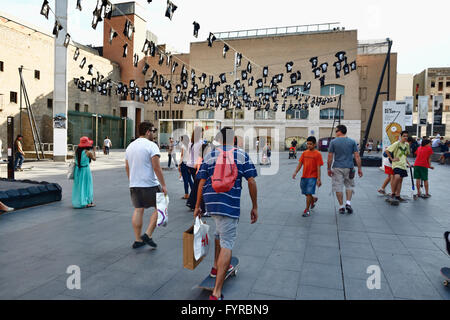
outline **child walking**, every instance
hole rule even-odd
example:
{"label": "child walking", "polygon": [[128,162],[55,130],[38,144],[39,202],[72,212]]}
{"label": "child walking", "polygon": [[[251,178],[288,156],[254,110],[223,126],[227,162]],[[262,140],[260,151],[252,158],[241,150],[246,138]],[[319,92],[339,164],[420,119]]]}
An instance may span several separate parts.
{"label": "child walking", "polygon": [[[431,141],[425,138],[422,142],[421,147],[418,148],[416,153],[417,155],[414,165],[414,179],[416,179],[417,193],[418,197],[426,198],[430,198],[431,196],[429,193],[428,172],[428,168],[433,169],[435,168],[431,164],[431,156],[433,152],[431,145]],[[421,194],[421,184],[422,180],[424,183],[426,194],[424,195]]]}
{"label": "child walking", "polygon": [[299,163],[292,177],[295,181],[296,176],[303,166],[303,173],[300,185],[302,194],[306,196],[306,209],[304,210],[303,217],[309,217],[311,213],[310,214],[310,209],[314,208],[319,198],[312,196],[315,194],[316,184],[319,188],[321,185],[321,171],[320,167],[324,165],[321,153],[315,149],[317,141],[315,137],[312,136],[307,139],[307,150],[303,152],[299,160]]}
{"label": "child walking", "polygon": [[392,194],[392,185],[394,174],[391,162],[390,162],[388,157],[383,154],[382,161],[384,167],[384,171],[387,176],[383,184],[379,190],[378,189],[378,193],[383,194],[381,195],[386,195],[386,191],[385,190],[388,184],[391,184],[391,196]]}

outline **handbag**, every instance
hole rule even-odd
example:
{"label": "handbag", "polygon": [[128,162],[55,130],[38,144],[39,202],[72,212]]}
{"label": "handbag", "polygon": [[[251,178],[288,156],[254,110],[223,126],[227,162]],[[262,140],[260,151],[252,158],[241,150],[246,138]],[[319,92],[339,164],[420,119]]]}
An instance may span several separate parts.
{"label": "handbag", "polygon": [[75,161],[72,161],[69,165],[67,173],[67,179],[72,180],[74,179]]}

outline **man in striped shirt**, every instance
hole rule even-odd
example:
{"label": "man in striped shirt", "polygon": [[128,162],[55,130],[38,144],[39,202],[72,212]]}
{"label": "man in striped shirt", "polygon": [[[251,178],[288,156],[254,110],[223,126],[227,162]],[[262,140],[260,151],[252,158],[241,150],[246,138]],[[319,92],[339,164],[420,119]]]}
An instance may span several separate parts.
{"label": "man in striped shirt", "polygon": [[[250,196],[252,201],[251,220],[251,224],[255,224],[258,218],[257,197],[257,188],[255,178],[258,175],[256,169],[249,157],[244,151],[233,147],[234,137],[234,131],[229,127],[224,127],[219,134],[219,138],[221,145],[211,152],[206,155],[198,173],[196,177],[200,180],[197,198],[197,203],[194,212],[194,217],[201,217],[200,203],[203,196],[206,207],[206,211],[214,218],[216,225],[215,252],[214,266],[211,271],[211,277],[216,277],[215,287],[209,300],[217,300],[223,299],[221,292],[225,276],[227,272],[232,270],[230,263],[232,255],[232,251],[235,241],[237,233],[237,227],[240,216],[240,202],[243,178],[247,179]],[[213,189],[211,179],[213,175],[217,159],[220,153],[219,149],[226,151],[233,149],[234,159],[237,167],[238,173],[236,180],[232,189],[228,192],[218,193]]]}

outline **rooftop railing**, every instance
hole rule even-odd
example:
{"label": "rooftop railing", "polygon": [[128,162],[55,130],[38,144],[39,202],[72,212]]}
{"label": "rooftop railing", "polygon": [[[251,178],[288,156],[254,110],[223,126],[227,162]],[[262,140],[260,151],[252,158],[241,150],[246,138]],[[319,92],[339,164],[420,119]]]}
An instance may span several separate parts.
{"label": "rooftop railing", "polygon": [[345,28],[339,27],[340,23],[338,22],[331,23],[313,24],[295,26],[277,27],[243,30],[237,31],[215,32],[214,33],[217,38],[224,39],[249,38],[247,37],[264,37],[282,35],[307,33],[316,32],[336,31],[345,30]]}

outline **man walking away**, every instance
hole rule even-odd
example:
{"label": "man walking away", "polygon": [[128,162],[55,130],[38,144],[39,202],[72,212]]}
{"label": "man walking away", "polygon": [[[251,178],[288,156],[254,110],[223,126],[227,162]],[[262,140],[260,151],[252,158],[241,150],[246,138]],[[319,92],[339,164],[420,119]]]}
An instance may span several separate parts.
{"label": "man walking away", "polygon": [[173,158],[173,162],[175,163],[175,167],[179,167],[178,166],[176,159],[176,155],[174,145],[175,147],[174,141],[172,137],[170,137],[169,140],[168,158],[168,167],[170,170],[171,163]]}
{"label": "man walking away", "polygon": [[16,151],[15,158],[14,171],[23,171],[22,166],[24,159],[25,154],[23,150],[22,139],[23,141],[23,136],[19,134],[16,139],[15,142],[15,153]]}
{"label": "man walking away", "polygon": [[[143,122],[139,124],[139,138],[130,144],[126,150],[126,155],[125,160],[126,166],[126,170],[129,181],[131,200],[134,207],[134,211],[132,219],[132,224],[135,235],[135,241],[132,247],[135,249],[142,247],[146,244],[156,249],[157,245],[152,239],[152,234],[156,226],[157,219],[156,200],[156,193],[163,192],[167,196],[167,190],[160,164],[160,151],[156,144],[152,141],[157,130],[151,122]],[[156,208],[152,214],[149,225],[145,233],[141,237],[144,210],[151,207]]]}
{"label": "man walking away", "polygon": [[[350,214],[354,213],[351,205],[351,201],[354,190],[354,178],[355,174],[353,156],[357,164],[359,177],[363,176],[361,165],[361,161],[356,142],[346,136],[347,132],[347,128],[343,124],[336,127],[336,139],[332,140],[330,144],[327,163],[328,169],[328,174],[332,179],[332,189],[335,193],[340,206],[339,211],[340,214],[345,214],[346,210]],[[343,201],[343,191],[344,185],[346,190],[346,202],[345,207]]]}
{"label": "man walking away", "polygon": [[212,215],[216,225],[215,253],[214,266],[209,274],[216,279],[215,286],[212,294],[208,299],[213,300],[223,300],[222,289],[226,273],[232,271],[231,260],[233,247],[236,239],[238,222],[240,215],[240,202],[243,178],[247,179],[250,196],[253,205],[250,215],[252,224],[256,223],[258,218],[257,197],[257,188],[255,179],[257,172],[248,155],[242,150],[233,147],[234,131],[229,127],[223,127],[219,139],[222,144],[206,155],[197,176],[200,180],[198,190],[197,200],[194,212],[194,217],[201,217],[200,203],[203,197],[207,212]]}
{"label": "man walking away", "polygon": [[106,136],[104,142],[103,146],[104,144],[105,155],[109,155],[109,151],[112,146],[112,143],[108,136]]}
{"label": "man walking away", "polygon": [[410,147],[407,141],[409,136],[408,131],[402,131],[401,134],[401,140],[396,142],[386,149],[386,153],[392,162],[392,166],[394,175],[393,182],[391,185],[392,190],[391,205],[397,205],[401,202],[405,202],[406,200],[400,197],[401,190],[402,186],[403,178],[408,177],[407,166],[411,166],[410,165],[406,157],[410,154]]}

